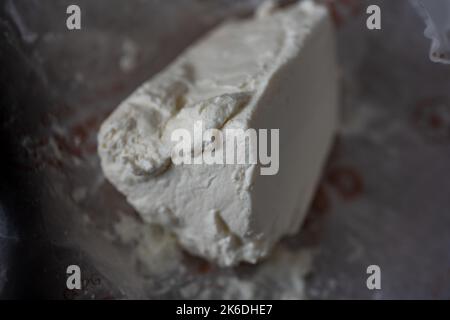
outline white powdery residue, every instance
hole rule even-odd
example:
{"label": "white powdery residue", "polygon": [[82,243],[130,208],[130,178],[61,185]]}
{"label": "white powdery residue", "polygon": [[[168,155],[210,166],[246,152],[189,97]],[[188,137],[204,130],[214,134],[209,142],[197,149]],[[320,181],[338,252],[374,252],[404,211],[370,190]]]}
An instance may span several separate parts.
{"label": "white powdery residue", "polygon": [[137,230],[138,232],[137,224],[134,219],[131,218],[124,215],[122,215],[121,220],[113,225],[115,235],[118,237],[121,242],[125,243],[129,243],[134,240],[138,237]]}
{"label": "white powdery residue", "polygon": [[119,64],[120,67],[123,72],[129,72],[133,70],[136,66],[136,64],[138,49],[136,45],[133,41],[127,39],[123,42],[122,47],[122,55],[120,59]]}
{"label": "white powdery residue", "polygon": [[141,262],[145,268],[147,272],[154,274],[166,273],[179,267],[181,257],[181,253],[172,235],[160,227],[141,223],[130,217],[126,216],[122,216],[120,221],[114,225],[114,232],[121,242],[126,244],[135,243],[133,254],[137,260]]}
{"label": "white powdery residue", "polygon": [[411,1],[425,22],[426,28],[423,34],[432,41],[430,52],[430,59],[434,62],[438,62],[448,64],[450,64],[450,2],[446,1],[430,0],[411,0]]}
{"label": "white powdery residue", "polygon": [[313,251],[305,249],[296,252],[288,251],[287,249],[279,248],[271,259],[264,264],[258,274],[258,276],[264,279],[268,282],[275,283],[279,288],[280,296],[272,297],[276,299],[306,299],[305,290],[305,277],[312,271],[312,265]]}
{"label": "white powdery residue", "polygon": [[[198,283],[192,282],[194,283],[189,283],[189,284],[180,289],[180,292],[181,296],[187,299],[191,299],[199,294],[202,294],[198,291],[200,291],[200,286]],[[209,291],[204,291],[209,294],[211,292]]]}
{"label": "white powdery residue", "polygon": [[262,4],[261,3],[257,9],[256,8],[255,16],[258,18],[266,17],[274,12],[276,8],[276,4],[274,0],[265,0]]}
{"label": "white powdery residue", "polygon": [[344,120],[340,128],[340,133],[346,136],[354,136],[364,134],[374,119],[376,119],[379,115],[379,111],[375,107],[365,104],[361,104],[350,114],[348,118]]}
{"label": "white powdery residue", "polygon": [[[411,133],[404,121],[403,123],[399,121],[395,122],[387,123],[385,128],[382,130],[374,130],[373,132],[369,132],[369,139],[373,142],[379,145],[384,145],[386,146],[386,142],[391,141],[393,137],[403,136],[401,137],[410,140],[408,141],[413,141],[414,137]],[[395,157],[397,153],[395,149],[388,146],[384,149],[388,152],[388,154]]]}
{"label": "white powdery residue", "polygon": [[[305,288],[305,277],[311,272],[312,266],[313,251],[309,249],[305,249],[295,252],[279,247],[269,259],[259,265],[254,267],[259,269],[252,276],[243,278],[234,274],[221,276],[215,279],[215,283],[219,288],[222,299],[264,299],[268,298],[275,299],[306,299]],[[186,298],[193,298],[210,299],[216,290],[202,291],[198,297],[186,296]],[[260,295],[267,291],[262,288],[273,288],[274,295],[269,297]]]}
{"label": "white powdery residue", "polygon": [[49,139],[48,145],[51,149],[52,153],[55,157],[56,159],[62,161],[63,159],[64,161],[63,156],[59,147],[58,144],[53,136],[52,135]]}
{"label": "white powdery residue", "polygon": [[222,298],[226,300],[235,299],[243,299],[241,300],[255,299],[255,296],[257,288],[254,282],[247,280],[240,279],[236,277],[237,278],[226,278],[220,279],[220,283],[223,287],[222,295],[223,294]]}
{"label": "white powdery residue", "polygon": [[76,203],[79,203],[83,201],[86,197],[88,193],[88,189],[85,187],[76,187],[72,192],[72,197]]}
{"label": "white powdery residue", "polygon": [[79,83],[83,83],[85,81],[85,77],[83,73],[79,71],[77,72],[75,72],[74,77],[75,81],[77,81]]}
{"label": "white powdery residue", "polygon": [[363,257],[364,253],[364,246],[360,243],[362,242],[353,236],[348,236],[348,241],[352,249],[346,260],[350,263],[357,261]]}

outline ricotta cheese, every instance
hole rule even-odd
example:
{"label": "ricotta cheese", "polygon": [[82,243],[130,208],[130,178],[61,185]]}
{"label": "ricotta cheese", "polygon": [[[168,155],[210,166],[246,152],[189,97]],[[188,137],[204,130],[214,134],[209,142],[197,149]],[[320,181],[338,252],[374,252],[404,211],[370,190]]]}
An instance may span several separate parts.
{"label": "ricotta cheese", "polygon": [[[312,196],[337,125],[338,81],[332,25],[325,8],[310,1],[304,1],[285,9],[277,11],[267,10],[250,19],[225,22],[189,48],[164,70],[142,85],[107,118],[100,128],[98,149],[104,174],[113,185],[126,196],[127,200],[140,214],[145,222],[162,224],[176,235],[180,244],[188,251],[224,266],[231,266],[243,261],[254,263],[266,256],[271,248],[281,237],[298,231]],[[210,128],[224,130],[228,128],[279,129],[280,138],[279,155],[279,172],[275,175],[260,175],[259,164],[191,165],[174,165],[170,159],[172,144],[168,137],[174,128],[186,126],[200,118]]]}

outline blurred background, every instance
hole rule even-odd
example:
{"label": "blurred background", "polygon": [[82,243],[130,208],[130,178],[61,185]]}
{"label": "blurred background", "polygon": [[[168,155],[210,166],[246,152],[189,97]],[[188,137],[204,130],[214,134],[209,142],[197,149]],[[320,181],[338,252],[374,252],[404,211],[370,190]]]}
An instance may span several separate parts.
{"label": "blurred background", "polygon": [[[425,24],[409,1],[323,0],[335,23],[342,87],[341,110],[342,123],[307,218],[299,233],[282,241],[267,260],[257,265],[241,265],[235,268],[222,269],[181,251],[172,236],[156,226],[144,225],[122,196],[104,179],[96,152],[96,132],[105,117],[140,84],[162,69],[191,43],[226,18],[247,18],[262,1],[150,0],[123,1],[115,0],[76,1],[82,12],[82,30],[68,32],[66,8],[75,1],[29,0],[5,0],[0,3],[0,145],[0,298],[107,299],[125,298],[148,299],[176,298],[263,299],[450,299],[450,65],[432,63],[429,58],[430,40],[424,37]],[[83,289],[72,291],[66,288],[66,267],[74,263],[82,269]],[[366,8],[373,3],[381,7],[382,30],[368,30]],[[381,290],[368,290],[366,267],[373,264],[381,267]],[[283,6],[295,1],[280,1]]]}

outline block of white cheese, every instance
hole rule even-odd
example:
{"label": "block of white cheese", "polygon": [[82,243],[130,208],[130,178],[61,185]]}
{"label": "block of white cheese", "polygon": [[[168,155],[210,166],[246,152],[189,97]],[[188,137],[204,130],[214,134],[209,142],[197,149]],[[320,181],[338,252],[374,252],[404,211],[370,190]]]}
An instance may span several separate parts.
{"label": "block of white cheese", "polygon": [[[189,48],[164,70],[142,85],[117,108],[100,127],[98,149],[104,174],[113,185],[126,196],[127,200],[140,214],[144,221],[163,225],[174,233],[183,247],[188,251],[224,266],[234,265],[242,261],[254,263],[267,255],[271,248],[281,237],[298,231],[316,186],[337,125],[338,81],[332,25],[325,8],[307,0],[290,7],[248,19],[225,22]],[[170,134],[174,128],[185,127],[200,118],[210,128],[225,130],[229,128],[279,129],[279,172],[273,175],[261,175],[260,164],[188,164],[176,165],[172,162]]]}

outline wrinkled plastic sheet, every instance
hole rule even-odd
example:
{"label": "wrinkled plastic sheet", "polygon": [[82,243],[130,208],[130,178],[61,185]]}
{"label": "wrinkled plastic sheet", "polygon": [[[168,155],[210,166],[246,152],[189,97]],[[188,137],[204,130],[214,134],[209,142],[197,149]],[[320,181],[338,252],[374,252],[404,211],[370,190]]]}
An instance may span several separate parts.
{"label": "wrinkled plastic sheet", "polygon": [[[326,1],[336,25],[342,88],[342,124],[307,218],[300,232],[283,240],[268,259],[261,264],[222,269],[185,253],[178,248],[175,240],[157,227],[144,225],[123,198],[103,177],[96,152],[96,132],[101,122],[134,88],[164,67],[189,44],[226,17],[247,17],[259,1],[86,1],[77,1],[82,10],[82,31],[65,30],[65,10],[70,1],[4,1],[1,10],[1,57],[4,68],[1,128],[9,160],[3,164],[0,221],[0,289],[5,297],[20,294],[69,299],[154,298],[356,298],[382,299],[399,298],[450,298],[450,181],[449,177],[450,108],[449,99],[450,71],[446,65],[432,63],[428,57],[429,41],[423,35],[425,24],[408,1]],[[65,268],[71,264],[80,265],[83,272],[83,290],[75,292],[65,289]],[[382,30],[367,30],[365,9],[369,4],[378,4],[382,11]],[[379,265],[382,273],[382,290],[368,290],[366,268],[373,264]]]}

